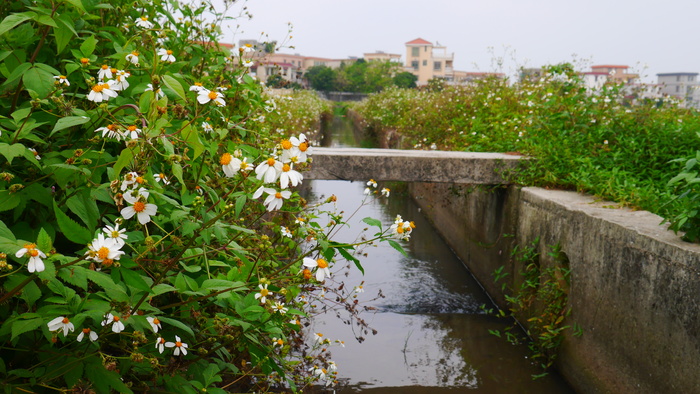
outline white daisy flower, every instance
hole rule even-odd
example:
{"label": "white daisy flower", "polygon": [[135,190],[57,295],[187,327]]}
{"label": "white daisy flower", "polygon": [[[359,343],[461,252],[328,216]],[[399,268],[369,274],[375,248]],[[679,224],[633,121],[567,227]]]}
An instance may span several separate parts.
{"label": "white daisy flower", "polygon": [[220,106],[224,106],[225,102],[223,98],[223,93],[215,91],[210,91],[206,89],[202,88],[202,89],[197,91],[198,95],[197,99],[200,104],[205,104],[211,101],[213,101],[216,105]]}
{"label": "white daisy flower", "polygon": [[259,287],[260,291],[254,295],[255,299],[259,299],[262,304],[266,303],[267,297],[268,296],[273,294],[273,292],[269,290],[268,289],[268,285],[266,284],[259,284]]}
{"label": "white daisy flower", "polygon": [[326,276],[329,277],[331,276],[328,262],[325,260],[320,258],[315,260],[311,258],[303,258],[303,265],[309,268],[316,268],[316,278],[318,282],[323,282]]}
{"label": "white daisy flower", "polygon": [[110,79],[113,77],[112,68],[105,64],[101,66],[100,70],[98,72],[98,81],[103,81],[106,79]]}
{"label": "white daisy flower", "polygon": [[50,331],[58,331],[62,330],[64,335],[67,336],[68,332],[74,332],[74,325],[70,322],[68,318],[63,316],[61,316],[52,320],[47,324]]}
{"label": "white daisy flower", "polygon": [[157,55],[160,56],[160,60],[166,62],[175,62],[176,60],[173,54],[173,50],[168,50],[164,48],[160,48],[157,52]]}
{"label": "white daisy flower", "polygon": [[68,80],[66,76],[60,75],[59,76],[55,76],[52,78],[56,79],[58,84],[65,84],[66,86],[70,86],[70,82]]}
{"label": "white daisy flower", "polygon": [[95,342],[98,338],[98,334],[90,329],[91,328],[84,328],[78,335],[76,339],[79,342],[83,341],[82,340],[86,334],[89,338],[91,342]]}
{"label": "white daisy flower", "polygon": [[29,255],[29,261],[27,267],[30,273],[36,272],[40,272],[44,271],[45,267],[42,258],[48,257],[32,243],[24,244],[24,247],[17,251],[15,255],[18,259],[25,255]]}
{"label": "white daisy flower", "polygon": [[106,326],[110,324],[112,324],[112,330],[114,333],[118,333],[122,332],[125,328],[125,326],[123,322],[121,322],[121,318],[110,313],[108,313],[105,317],[105,319],[101,323],[102,326]]}
{"label": "white daisy flower", "polygon": [[175,342],[166,342],[163,346],[170,348],[174,347],[173,355],[178,356],[181,354],[184,355],[182,356],[187,355],[187,351],[188,345],[185,343],[181,342],[181,340],[179,336],[175,336],[176,340]]}
{"label": "white daisy flower", "polygon": [[146,16],[142,16],[138,18],[136,18],[134,22],[136,26],[146,29],[150,29],[154,26],[152,22],[150,22]]}

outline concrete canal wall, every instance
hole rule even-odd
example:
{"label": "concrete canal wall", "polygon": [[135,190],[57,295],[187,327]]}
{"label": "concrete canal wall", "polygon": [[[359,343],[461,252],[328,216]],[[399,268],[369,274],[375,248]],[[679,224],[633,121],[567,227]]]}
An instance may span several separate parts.
{"label": "concrete canal wall", "polygon": [[446,240],[502,308],[507,309],[500,283],[494,284],[492,273],[502,265],[509,274],[505,279],[510,288],[517,288],[522,280],[519,274],[523,264],[510,255],[516,245],[529,245],[539,237],[538,249],[542,268],[559,263],[547,254],[551,245],[559,245],[571,269],[568,303],[572,313],[565,320],[565,325],[581,327],[582,335],[575,337],[573,328],[566,330],[557,361],[559,370],[577,391],[583,393],[700,393],[700,246],[681,241],[677,235],[660,225],[662,219],[648,212],[623,209],[613,203],[596,201],[590,197],[571,192],[515,187],[499,188],[488,191],[474,190],[473,186],[442,183],[411,183],[410,190],[416,201]]}

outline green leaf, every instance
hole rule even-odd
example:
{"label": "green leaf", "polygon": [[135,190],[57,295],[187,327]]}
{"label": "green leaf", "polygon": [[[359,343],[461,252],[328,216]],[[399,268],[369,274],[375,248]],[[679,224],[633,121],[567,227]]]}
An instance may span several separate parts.
{"label": "green leaf", "polygon": [[43,98],[47,97],[54,87],[55,78],[50,73],[38,67],[32,67],[23,74],[22,80],[25,86],[26,90],[30,90],[35,92],[39,98]]}
{"label": "green leaf", "polygon": [[0,190],[0,212],[13,209],[18,206],[21,201],[21,199],[17,193],[11,193],[7,190]]}
{"label": "green leaf", "polygon": [[59,119],[56,123],[54,127],[49,135],[49,137],[58,131],[74,126],[83,124],[89,122],[90,118],[83,116],[67,116]]}
{"label": "green leaf", "polygon": [[106,393],[116,392],[121,393],[133,393],[121,380],[120,375],[115,372],[106,370],[101,362],[93,362],[86,365],[85,372],[89,382],[93,384],[97,392]]}
{"label": "green leaf", "polygon": [[58,27],[53,19],[48,15],[44,15],[40,14],[33,18],[37,23],[38,23],[56,28]]}
{"label": "green leaf", "polygon": [[11,116],[15,122],[15,124],[19,124],[21,120],[22,121],[29,116],[32,110],[30,107],[26,108],[18,109],[11,114]]}
{"label": "green leaf", "polygon": [[240,215],[245,204],[247,200],[247,195],[243,194],[236,199],[235,206],[235,213],[236,217],[240,217]]}
{"label": "green leaf", "polygon": [[73,266],[61,268],[58,272],[58,277],[70,284],[78,287],[84,290],[87,290],[87,271],[88,271],[85,267],[74,265]]}
{"label": "green leaf", "polygon": [[186,325],[179,321],[170,318],[159,316],[158,319],[162,322],[168,324],[172,326],[180,329],[186,332],[193,338],[194,338],[194,333],[190,327]]}
{"label": "green leaf", "polygon": [[390,240],[387,240],[389,244],[390,245],[395,249],[401,253],[405,256],[408,257],[408,255],[401,245],[397,242],[393,240],[389,239]]}
{"label": "green leaf", "polygon": [[[31,68],[31,63],[23,63],[16,67],[8,77],[6,81],[1,86],[13,86],[14,82],[19,79],[23,76],[25,72]],[[13,117],[16,121],[16,119],[13,112]],[[15,113],[17,112],[19,111],[15,111]]]}
{"label": "green leaf", "polygon": [[231,291],[236,291],[241,290],[245,288],[245,283],[241,282],[235,282],[227,280],[219,279],[207,279],[201,284],[201,289],[207,289],[212,291],[216,291],[228,289],[231,289]]}
{"label": "green leaf", "polygon": [[43,325],[43,320],[39,314],[33,313],[25,313],[13,322],[11,331],[12,333],[11,340],[14,340],[15,338],[23,333],[37,329]]}
{"label": "green leaf", "polygon": [[51,238],[45,230],[44,228],[41,228],[38,235],[37,242],[37,248],[43,251],[50,251],[52,248],[52,242]]}
{"label": "green leaf", "polygon": [[124,268],[116,268],[120,273],[125,284],[127,285],[146,292],[151,293],[151,288],[141,276],[137,272]]}
{"label": "green leaf", "polygon": [[66,238],[73,242],[84,245],[89,243],[92,239],[92,233],[87,229],[81,226],[76,222],[65,214],[58,206],[55,201],[53,203],[54,211],[58,224],[59,228]]}
{"label": "green leaf", "polygon": [[183,177],[183,171],[182,167],[179,163],[175,162],[173,162],[171,166],[171,170],[173,175],[177,178],[181,185],[185,185],[185,183]]}
{"label": "green leaf", "polygon": [[67,200],[66,204],[70,210],[82,220],[87,226],[90,231],[93,232],[98,224],[100,214],[97,205],[96,200],[90,197],[90,192],[86,189],[79,193],[73,196]]}
{"label": "green leaf", "polygon": [[378,220],[370,217],[365,217],[367,218],[362,219],[363,222],[371,226],[377,227],[381,230],[382,229],[382,225],[381,221]]}
{"label": "green leaf", "polygon": [[16,241],[16,238],[12,232],[5,224],[1,219],[0,221],[0,237],[2,237],[8,239],[12,241]]}
{"label": "green leaf", "polygon": [[136,154],[140,153],[140,147],[136,146],[133,150],[129,148],[123,149],[116,162],[113,167],[115,177],[118,179],[120,177],[120,173],[123,168],[130,164]]}
{"label": "green leaf", "polygon": [[[209,364],[207,368],[202,372],[203,381],[206,389],[208,387],[214,383],[221,382],[222,378],[217,374],[220,372],[220,368],[215,364]],[[208,392],[210,390],[204,390]]]}
{"label": "green leaf", "polygon": [[26,12],[20,13],[10,15],[3,19],[0,23],[0,36],[13,28],[21,23],[30,19],[34,18],[37,14],[33,12]]}
{"label": "green leaf", "polygon": [[83,375],[84,368],[82,362],[75,358],[69,358],[65,363],[72,366],[66,370],[64,374],[64,379],[66,383],[67,387],[73,387]]}
{"label": "green leaf", "polygon": [[[66,0],[66,2],[72,5],[78,10],[82,12],[84,12],[86,11],[83,5],[81,0]],[[71,386],[73,385],[69,385],[69,387]]]}
{"label": "green leaf", "polygon": [[191,127],[189,125],[182,130],[181,134],[190,147],[193,149],[193,159],[195,159],[204,152],[204,146],[200,141],[198,136],[198,132],[196,127]]}
{"label": "green leaf", "polygon": [[162,75],[162,81],[164,82],[165,86],[175,92],[178,97],[184,101],[186,101],[186,98],[184,90],[181,84],[176,79],[171,76],[167,75]]}
{"label": "green leaf", "polygon": [[[342,247],[338,247],[337,249],[342,256],[348,261],[352,261],[364,276],[364,269],[361,264],[359,260],[348,252],[349,251]],[[352,248],[349,249],[353,250]]]}
{"label": "green leaf", "polygon": [[83,42],[80,46],[80,50],[84,57],[89,58],[93,53],[97,42],[96,38],[92,35],[89,35]]}
{"label": "green leaf", "polygon": [[[7,160],[10,165],[15,157],[21,156],[25,153],[26,149],[24,145],[17,143],[12,145],[5,143],[0,143],[0,152]],[[0,207],[0,211],[2,210]]]}

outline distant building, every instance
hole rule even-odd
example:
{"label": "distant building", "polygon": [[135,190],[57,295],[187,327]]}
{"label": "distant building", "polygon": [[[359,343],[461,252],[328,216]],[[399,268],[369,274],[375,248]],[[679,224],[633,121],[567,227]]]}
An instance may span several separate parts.
{"label": "distant building", "polygon": [[377,51],[373,53],[364,53],[363,58],[367,61],[380,61],[401,62],[401,54],[396,54],[386,53],[382,51]]}
{"label": "distant building", "polygon": [[698,81],[698,73],[686,72],[680,72],[676,73],[661,73],[657,74],[657,82],[661,87],[660,91],[664,95],[672,96],[686,101],[685,102],[687,107],[700,108],[700,85]]}
{"label": "distant building", "polygon": [[591,66],[592,73],[604,73],[608,74],[609,80],[617,82],[632,83],[637,83],[639,79],[639,75],[635,73],[628,73],[629,66],[623,65],[597,65],[595,66]]}
{"label": "distant building", "polygon": [[406,42],[406,53],[405,70],[412,73],[418,78],[417,85],[425,85],[430,79],[437,78],[442,78],[449,81],[454,80],[453,69],[453,65],[454,55],[447,53],[446,47],[433,44],[421,38]]}
{"label": "distant building", "polygon": [[583,80],[584,85],[588,88],[592,90],[598,90],[602,88],[609,80],[612,80],[609,72],[599,71],[591,71],[589,72],[583,72],[579,73]]}

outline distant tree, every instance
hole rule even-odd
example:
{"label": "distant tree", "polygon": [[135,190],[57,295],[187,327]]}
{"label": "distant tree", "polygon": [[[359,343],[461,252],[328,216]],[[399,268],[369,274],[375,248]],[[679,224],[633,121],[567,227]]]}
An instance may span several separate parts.
{"label": "distant tree", "polygon": [[414,88],[417,86],[416,84],[418,77],[413,74],[409,72],[400,72],[393,77],[393,84],[400,88]]}
{"label": "distant tree", "polygon": [[311,67],[308,69],[304,76],[312,89],[325,92],[337,90],[336,85],[336,72],[329,67],[320,65]]}

